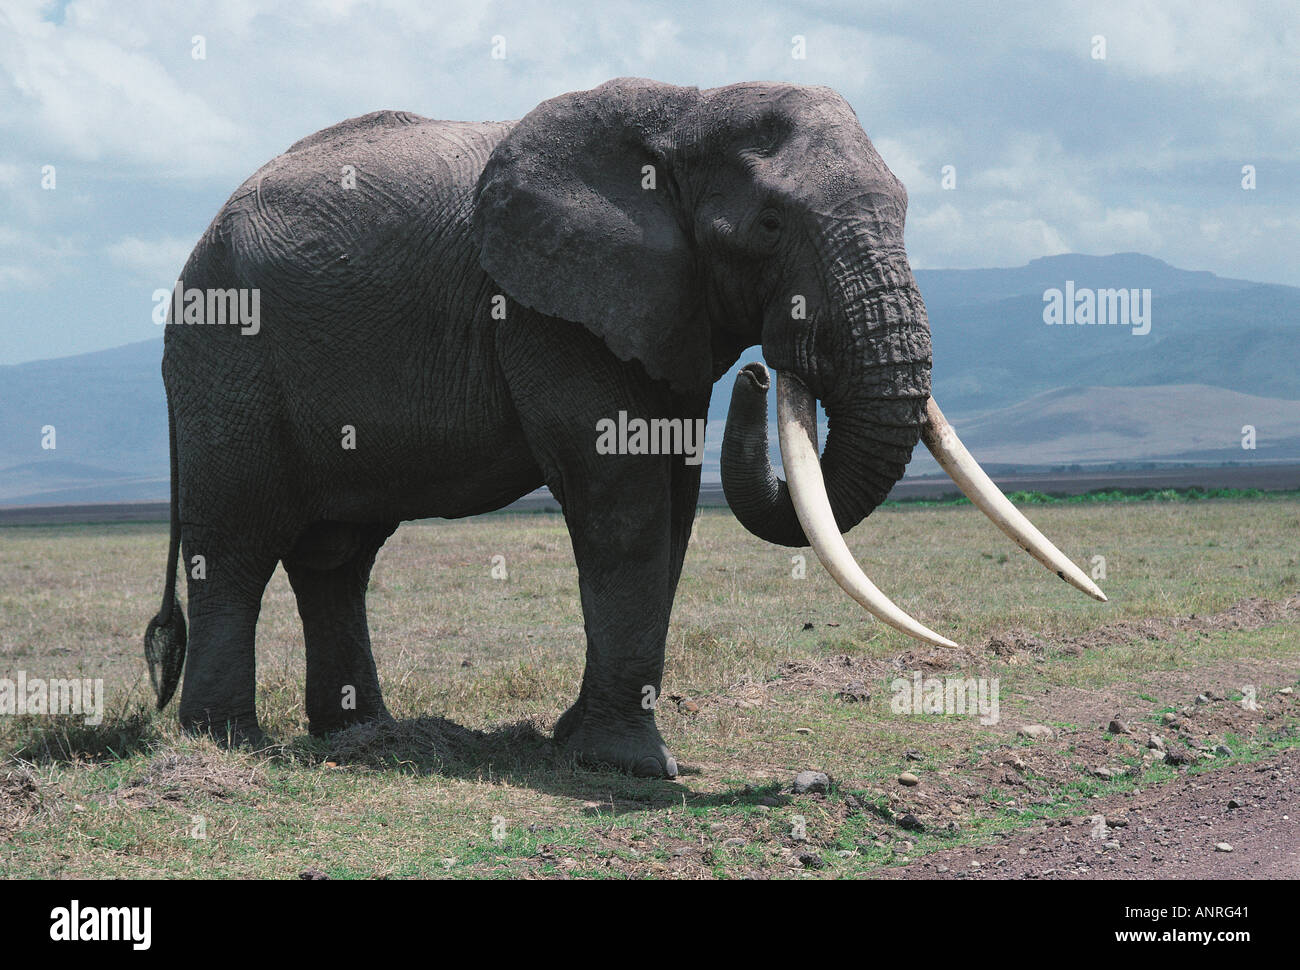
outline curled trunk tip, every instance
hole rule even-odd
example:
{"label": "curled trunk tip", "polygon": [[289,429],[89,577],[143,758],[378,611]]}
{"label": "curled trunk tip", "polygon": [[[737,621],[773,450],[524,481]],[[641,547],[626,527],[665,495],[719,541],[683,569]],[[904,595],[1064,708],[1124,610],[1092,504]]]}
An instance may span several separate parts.
{"label": "curled trunk tip", "polygon": [[738,373],[734,385],[725,429],[721,455],[721,474],[724,493],[732,512],[747,530],[761,539],[781,546],[802,547],[809,544],[797,516],[785,482],[777,476],[771,464],[768,425],[768,395],[771,385],[770,373],[762,362],[746,364]]}

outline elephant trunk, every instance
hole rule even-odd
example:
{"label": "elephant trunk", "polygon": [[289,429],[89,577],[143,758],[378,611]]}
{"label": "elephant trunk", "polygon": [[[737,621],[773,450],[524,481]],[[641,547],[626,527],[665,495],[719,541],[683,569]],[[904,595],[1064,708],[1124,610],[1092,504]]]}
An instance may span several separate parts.
{"label": "elephant trunk", "polygon": [[[826,347],[822,354],[793,354],[775,346],[776,356],[807,363],[802,372],[778,360],[777,417],[786,482],[778,479],[769,461],[766,400],[770,384],[763,364],[746,365],[737,378],[724,437],[721,470],[727,500],[743,526],[760,537],[784,546],[811,546],[831,576],[855,600],[888,625],[916,638],[946,648],[956,644],[910,617],[878,589],[856,563],[842,536],[875,509],[902,477],[925,420],[929,391],[930,348],[926,313],[908,268],[885,264],[881,286],[850,278],[844,292],[860,294],[842,306],[844,329],[853,337],[848,349]],[[818,455],[815,402],[821,398],[830,424],[824,454]],[[822,330],[825,337],[834,340],[834,331]]]}
{"label": "elephant trunk", "polygon": [[747,530],[762,539],[778,545],[796,547],[807,546],[807,539],[795,513],[786,482],[777,476],[769,461],[768,394],[771,386],[768,371],[762,363],[750,363],[741,369],[734,384],[721,453],[721,476],[725,495],[732,512]]}
{"label": "elephant trunk", "polygon": [[[777,418],[786,481],[779,479],[770,464],[767,421],[768,372],[762,363],[749,364],[738,373],[722,448],[722,479],[728,502],[743,525],[760,538],[786,546],[810,545],[833,578],[856,601],[888,625],[920,640],[948,648],[956,645],[909,616],[875,586],[854,559],[842,536],[878,506],[902,475],[919,437],[971,501],[1014,541],[1060,577],[1101,602],[1107,598],[1086,575],[1016,510],[967,452],[929,393],[929,340],[922,303],[920,314],[912,317],[885,310],[876,329],[878,350],[870,359],[852,358],[834,374],[811,372],[809,383],[789,368],[778,371]],[[818,458],[816,404],[819,396],[825,405],[830,428],[824,453]]]}
{"label": "elephant trunk", "polygon": [[[844,350],[819,357],[774,348],[779,357],[809,362],[806,367],[790,369],[774,363],[782,377],[797,379],[821,399],[828,417],[828,431],[820,468],[835,521],[841,533],[849,531],[876,508],[902,476],[919,437],[929,393],[930,346],[924,305],[906,267],[888,285],[861,288],[872,294],[845,306],[845,328],[855,334],[857,343]],[[728,504],[746,529],[763,539],[785,547],[810,545],[787,486],[770,465],[767,403],[770,384],[766,367],[755,362],[740,370],[733,391],[721,455],[722,480]]]}
{"label": "elephant trunk", "polygon": [[[839,402],[828,409],[829,432],[820,464],[835,523],[842,533],[852,529],[884,500],[893,486],[902,476],[917,438],[924,401],[905,398],[897,401],[879,400]],[[745,528],[760,538],[778,545],[797,547],[810,545],[797,514],[786,482],[777,475],[769,460],[768,393],[771,385],[767,369],[759,362],[742,367],[734,385],[721,454],[722,483],[729,506]]]}

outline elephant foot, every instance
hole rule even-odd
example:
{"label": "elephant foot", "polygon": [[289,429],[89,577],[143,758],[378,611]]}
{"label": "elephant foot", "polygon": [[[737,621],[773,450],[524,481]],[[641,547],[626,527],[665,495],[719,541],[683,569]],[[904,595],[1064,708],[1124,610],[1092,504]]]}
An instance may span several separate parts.
{"label": "elephant foot", "polygon": [[553,737],[565,755],[586,767],[615,769],[638,777],[675,778],[678,773],[678,766],[658,731],[652,716],[608,720],[591,717],[581,697],[558,721]]}
{"label": "elephant foot", "polygon": [[577,700],[561,716],[557,722],[553,734],[553,739],[557,744],[565,745],[582,723],[585,710],[585,694],[580,694]]}
{"label": "elephant foot", "polygon": [[255,714],[237,715],[226,717],[219,717],[207,715],[197,716],[182,714],[180,719],[183,729],[192,735],[199,736],[209,736],[221,746],[231,748],[264,748],[271,744],[269,737],[262,731]]}
{"label": "elephant foot", "polygon": [[386,723],[395,723],[395,720],[383,706],[377,709],[367,710],[331,711],[329,715],[309,716],[309,733],[313,736],[320,736],[344,730],[358,724],[381,722]]}

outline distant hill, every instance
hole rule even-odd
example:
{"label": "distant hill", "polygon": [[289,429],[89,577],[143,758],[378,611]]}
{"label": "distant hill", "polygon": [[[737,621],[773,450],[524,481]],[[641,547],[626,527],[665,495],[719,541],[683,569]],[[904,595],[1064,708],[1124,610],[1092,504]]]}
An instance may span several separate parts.
{"label": "distant hill", "polygon": [[[93,353],[0,367],[0,504],[112,501],[167,498],[169,469],[165,396],[161,378],[162,340],[156,339]],[[42,450],[42,427],[55,427],[55,450]]]}
{"label": "distant hill", "polygon": [[916,270],[915,274],[927,303],[948,307],[991,303],[1017,296],[1034,296],[1040,300],[1045,289],[1061,286],[1064,279],[1074,279],[1077,285],[1091,287],[1118,286],[1151,288],[1156,294],[1197,291],[1227,293],[1253,287],[1271,285],[1220,277],[1207,271],[1192,271],[1176,268],[1156,258],[1136,253],[1123,253],[1104,256],[1066,254],[1035,259],[1022,267],[960,270]]}
{"label": "distant hill", "polygon": [[[979,459],[989,461],[977,444],[996,445],[996,460],[1012,465],[1070,464],[1105,454],[1107,460],[1251,461],[1300,458],[1300,445],[1288,430],[1265,443],[1262,429],[1256,451],[1241,450],[1239,430],[1244,423],[1263,429],[1265,419],[1241,418],[1222,447],[1212,444],[1239,411],[1261,411],[1289,428],[1287,403],[1300,401],[1300,288],[1222,278],[1211,273],[1182,270],[1146,255],[1130,253],[1100,257],[1073,254],[1041,258],[1014,269],[918,270],[915,274],[930,316],[934,361],[932,384],[935,397],[965,438],[975,433],[974,418],[989,422],[968,443]],[[1138,337],[1126,326],[1049,326],[1043,322],[1044,291],[1063,287],[1069,279],[1080,289],[1151,289],[1151,332]],[[1085,440],[1062,425],[1027,420],[1044,408],[1063,419],[1070,409],[1096,440]],[[711,427],[724,421],[735,370],[716,386],[710,409]],[[994,427],[1046,432],[1023,442],[993,432]],[[936,468],[921,449],[908,473],[931,472]],[[1139,393],[1125,396],[1099,394],[1097,388],[1127,388]],[[1069,445],[1047,447],[1057,433],[1067,437]],[[756,347],[743,355],[740,364],[761,358]],[[1215,389],[1236,392],[1239,396],[1210,394]],[[1187,393],[1186,385],[1201,385],[1200,392]],[[1013,414],[992,414],[1020,404]],[[1054,399],[1049,392],[1066,392],[1073,395]]]}
{"label": "distant hill", "polygon": [[[1300,430],[1295,421],[1300,398],[1300,288],[1255,283],[1175,268],[1155,258],[1130,253],[1102,257],[1067,255],[1036,259],[1022,268],[918,271],[916,275],[929,311],[933,338],[935,396],[981,461],[1034,466],[1099,461],[1223,461],[1300,460]],[[96,353],[0,367],[0,504],[99,502],[166,498],[168,470],[165,403],[160,374],[161,340],[150,340]],[[1152,305],[1150,333],[1137,337],[1125,326],[1047,326],[1043,321],[1043,291],[1063,287],[1069,279],[1079,288],[1150,289]],[[735,372],[714,388],[704,480],[717,482],[721,435]],[[1240,427],[1255,425],[1259,444],[1254,452],[1240,449]],[[56,427],[57,450],[41,450],[41,428]],[[919,451],[909,472],[935,469]],[[762,359],[755,347],[740,362]]]}
{"label": "distant hill", "polygon": [[[1031,463],[1042,466],[1107,463],[1174,462],[1202,463],[1295,461],[1300,455],[1300,401],[1261,397],[1204,385],[1174,385],[1153,387],[1095,387],[1060,389],[1046,392],[1010,406],[961,419],[958,430],[963,442],[982,463],[1001,465]],[[1243,450],[1241,428],[1248,424],[1255,429],[1255,449]],[[914,471],[922,471],[924,449],[913,460]]]}
{"label": "distant hill", "polygon": [[[966,413],[1015,403],[1037,393],[1061,387],[1202,384],[1270,397],[1300,399],[1300,288],[1224,279],[1202,272],[1189,272],[1137,253],[1103,257],[1068,255],[1044,258],[1017,269],[917,271],[916,275],[931,317],[934,358],[934,395],[947,412]],[[1044,291],[1063,287],[1068,279],[1078,288],[1150,289],[1152,306],[1150,332],[1138,337],[1126,326],[1048,326],[1043,322]]]}

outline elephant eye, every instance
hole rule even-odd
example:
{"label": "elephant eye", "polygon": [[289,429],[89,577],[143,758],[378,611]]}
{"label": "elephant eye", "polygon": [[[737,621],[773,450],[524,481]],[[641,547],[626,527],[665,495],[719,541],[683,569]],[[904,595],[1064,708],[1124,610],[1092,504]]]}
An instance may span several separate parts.
{"label": "elephant eye", "polygon": [[770,233],[774,233],[780,230],[781,226],[781,221],[778,214],[771,211],[766,211],[760,218],[760,224],[763,229]]}

